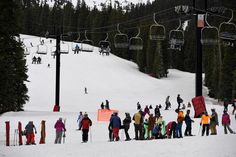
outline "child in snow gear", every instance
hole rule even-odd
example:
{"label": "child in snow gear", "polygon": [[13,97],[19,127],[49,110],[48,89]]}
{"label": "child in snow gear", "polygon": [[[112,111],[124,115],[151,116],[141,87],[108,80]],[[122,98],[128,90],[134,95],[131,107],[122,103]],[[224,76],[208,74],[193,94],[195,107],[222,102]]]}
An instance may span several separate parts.
{"label": "child in snow gear", "polygon": [[87,142],[88,140],[88,135],[89,129],[92,125],[92,122],[90,118],[89,119],[87,112],[86,114],[85,112],[84,117],[81,122],[81,124],[79,129],[80,131],[82,127],[82,140],[83,142]]}
{"label": "child in snow gear", "polygon": [[210,117],[210,125],[211,135],[217,135],[217,133],[216,126],[219,125],[218,120],[218,115],[215,110],[216,109],[211,109],[212,113],[212,115]]}
{"label": "child in snow gear", "polygon": [[178,108],[177,108],[179,111],[181,103],[183,103],[183,100],[180,96],[180,94],[178,94],[177,97]]}
{"label": "child in snow gear", "polygon": [[125,119],[123,121],[123,127],[125,132],[126,140],[127,141],[131,140],[131,139],[128,132],[129,128],[130,128],[131,118],[129,113],[125,113]]}
{"label": "child in snow gear", "polygon": [[202,126],[202,135],[203,137],[206,130],[206,136],[210,135],[209,134],[209,123],[210,117],[209,117],[207,112],[204,112],[201,118],[200,126],[201,124]]}
{"label": "child in snow gear", "polygon": [[227,134],[227,128],[231,134],[235,133],[235,131],[234,133],[230,127],[230,121],[231,123],[230,117],[226,110],[224,110],[224,112],[222,116],[222,124],[224,127],[224,133]]}
{"label": "child in snow gear", "polygon": [[82,112],[80,110],[80,113],[79,113],[77,121],[78,125],[78,130],[79,130],[81,122],[83,118],[84,117]]}
{"label": "child in snow gear", "polygon": [[135,139],[137,140],[141,140],[142,138],[142,128],[143,122],[142,111],[141,110],[139,111],[138,112],[134,114],[133,119],[134,123],[135,135]]}
{"label": "child in snow gear", "polygon": [[110,125],[112,128],[112,132],[114,136],[115,140],[115,141],[119,141],[120,139],[119,134],[119,130],[121,127],[121,121],[119,117],[117,112],[114,112],[114,114],[111,118],[110,121]]}
{"label": "child in snow gear", "polygon": [[63,134],[66,130],[64,123],[62,122],[62,118],[59,118],[55,124],[54,127],[56,130],[56,135],[55,142],[53,143],[57,144],[61,144],[62,134],[63,136]]}
{"label": "child in snow gear", "polygon": [[190,117],[190,110],[187,110],[187,112],[184,119],[186,126],[186,127],[184,135],[187,136],[193,136],[191,132],[192,128],[192,122],[194,122]]}
{"label": "child in snow gear", "polygon": [[[35,127],[33,123],[33,121],[29,121],[25,128],[25,129],[27,140],[26,144],[28,145],[33,144],[35,145],[35,135],[36,134],[37,134],[36,128]],[[35,132],[35,133],[34,135],[34,130]]]}

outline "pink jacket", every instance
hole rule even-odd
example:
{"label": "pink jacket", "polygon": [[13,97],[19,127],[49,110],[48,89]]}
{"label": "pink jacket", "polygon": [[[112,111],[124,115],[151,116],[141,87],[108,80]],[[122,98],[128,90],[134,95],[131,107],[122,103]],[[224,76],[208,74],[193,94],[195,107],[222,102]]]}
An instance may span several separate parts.
{"label": "pink jacket", "polygon": [[228,113],[224,113],[222,116],[222,125],[230,124],[230,118]]}
{"label": "pink jacket", "polygon": [[56,130],[56,132],[59,132],[66,131],[64,123],[60,120],[58,120],[54,126],[54,127]]}

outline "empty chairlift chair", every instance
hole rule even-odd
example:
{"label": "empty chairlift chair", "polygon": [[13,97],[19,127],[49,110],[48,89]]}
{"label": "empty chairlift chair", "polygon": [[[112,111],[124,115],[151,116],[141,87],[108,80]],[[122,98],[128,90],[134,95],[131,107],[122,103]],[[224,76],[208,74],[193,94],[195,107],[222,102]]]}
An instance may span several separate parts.
{"label": "empty chairlift chair", "polygon": [[138,51],[143,50],[143,41],[141,37],[139,37],[140,33],[140,28],[138,28],[138,33],[135,37],[131,37],[129,41],[129,50]]}
{"label": "empty chairlift chair", "polygon": [[116,35],[115,33],[114,40],[114,47],[116,48],[123,49],[127,49],[129,46],[129,42],[128,35],[123,33],[121,33],[121,31],[119,29],[119,24],[117,24],[117,29],[118,33]]}
{"label": "empty chairlift chair", "polygon": [[94,48],[94,42],[93,41],[88,39],[87,36],[87,29],[85,32],[85,38],[82,42],[81,47],[81,51],[88,52],[93,52]]}
{"label": "empty chairlift chair", "polygon": [[229,45],[234,45],[230,43],[234,43],[232,42],[236,41],[236,25],[230,21],[234,20],[233,19],[233,10],[229,9],[231,12],[231,19],[230,17],[229,21],[225,22],[222,22],[219,27],[219,38],[223,40],[225,42],[227,42],[231,44]]}
{"label": "empty chairlift chair", "polygon": [[181,22],[179,19],[179,24],[178,28],[170,31],[169,34],[169,39],[170,49],[174,50],[178,50],[181,51],[182,47],[184,44],[184,34],[183,30],[180,30],[181,26]]}
{"label": "empty chairlift chair", "polygon": [[68,44],[63,41],[62,41],[60,45],[60,53],[63,54],[69,54],[69,44]]}
{"label": "empty chairlift chair", "polygon": [[206,14],[205,17],[206,15],[205,20],[206,26],[201,29],[201,41],[202,45],[218,45],[219,43],[219,31],[217,27],[213,26],[210,25],[207,20],[208,14],[207,12]]}
{"label": "empty chairlift chair", "polygon": [[46,55],[48,50],[46,49],[48,49],[46,45],[44,45],[46,44],[42,45],[41,44],[37,46],[37,53],[36,51],[37,54]]}
{"label": "empty chairlift chair", "polygon": [[156,15],[154,12],[153,19],[155,24],[153,24],[150,26],[149,35],[150,40],[164,40],[166,36],[165,31],[166,33],[164,25],[162,25],[158,24],[155,18],[155,14]]}

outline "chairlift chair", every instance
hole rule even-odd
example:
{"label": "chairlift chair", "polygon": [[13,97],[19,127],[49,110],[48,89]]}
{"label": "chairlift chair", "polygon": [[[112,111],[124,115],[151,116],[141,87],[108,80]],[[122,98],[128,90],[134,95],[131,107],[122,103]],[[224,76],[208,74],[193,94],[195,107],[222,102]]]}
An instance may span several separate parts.
{"label": "chairlift chair", "polygon": [[222,22],[219,27],[219,35],[220,39],[224,40],[222,41],[227,41],[232,42],[236,40],[236,25],[230,21],[234,20],[233,19],[233,11],[232,9],[228,9],[231,11],[231,19],[230,17],[229,21],[225,22]]}
{"label": "chairlift chair", "polygon": [[82,41],[80,39],[80,32],[79,35],[77,39],[72,42],[71,43],[71,47],[72,51],[76,51],[77,44],[79,47],[79,51],[81,49],[82,45]]}
{"label": "chairlift chair", "polygon": [[141,37],[139,37],[140,32],[140,28],[138,28],[138,33],[135,37],[131,37],[129,41],[129,50],[131,50],[138,51],[143,49],[143,41]]}
{"label": "chairlift chair", "polygon": [[166,35],[165,34],[165,26],[163,25],[158,24],[156,20],[155,19],[155,14],[154,12],[153,19],[155,24],[153,24],[150,26],[149,35],[150,40],[164,40]]}
{"label": "chairlift chair", "polygon": [[100,49],[102,47],[106,48],[109,47],[110,47],[110,42],[108,40],[108,33],[106,33],[106,38],[105,39],[100,41],[99,44]]}
{"label": "chairlift chair", "polygon": [[52,47],[51,48],[51,56],[55,56],[56,52],[56,47],[54,46]]}
{"label": "chairlift chair", "polygon": [[217,45],[219,42],[219,31],[217,27],[213,26],[210,25],[207,20],[208,14],[209,13],[206,13],[206,17],[205,20],[206,26],[201,29],[201,41],[202,45]]}
{"label": "chairlift chair", "polygon": [[37,53],[36,51],[37,54],[46,55],[47,53],[47,49],[48,49],[46,45],[45,44],[43,45],[38,45],[37,48]]}
{"label": "chairlift chair", "polygon": [[117,25],[117,29],[118,33],[114,36],[114,47],[117,48],[125,49],[129,47],[129,43],[128,36],[127,34],[121,33],[121,31],[119,29],[119,24]]}
{"label": "chairlift chair", "polygon": [[181,26],[181,22],[179,19],[179,24],[178,28],[170,31],[169,33],[169,37],[170,49],[177,50],[181,50],[181,48],[184,44],[184,32],[181,30],[179,30]]}
{"label": "chairlift chair", "polygon": [[82,40],[81,49],[81,51],[88,52],[93,52],[94,48],[94,42],[93,41],[88,39],[87,36],[87,29],[85,32],[85,38],[86,39]]}
{"label": "chairlift chair", "polygon": [[60,53],[63,54],[69,54],[69,44],[66,43],[62,41],[61,45],[60,46]]}
{"label": "chairlift chair", "polygon": [[30,55],[30,52],[28,48],[24,46],[24,55]]}

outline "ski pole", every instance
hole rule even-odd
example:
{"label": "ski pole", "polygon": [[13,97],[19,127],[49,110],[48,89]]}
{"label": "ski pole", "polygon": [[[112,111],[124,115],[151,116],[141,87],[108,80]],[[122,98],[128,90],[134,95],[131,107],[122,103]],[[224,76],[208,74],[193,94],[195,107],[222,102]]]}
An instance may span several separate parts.
{"label": "ski pole", "polygon": [[200,124],[198,132],[198,136],[199,135],[202,125]]}
{"label": "ski pole", "polygon": [[92,130],[90,126],[90,143],[92,143]]}

